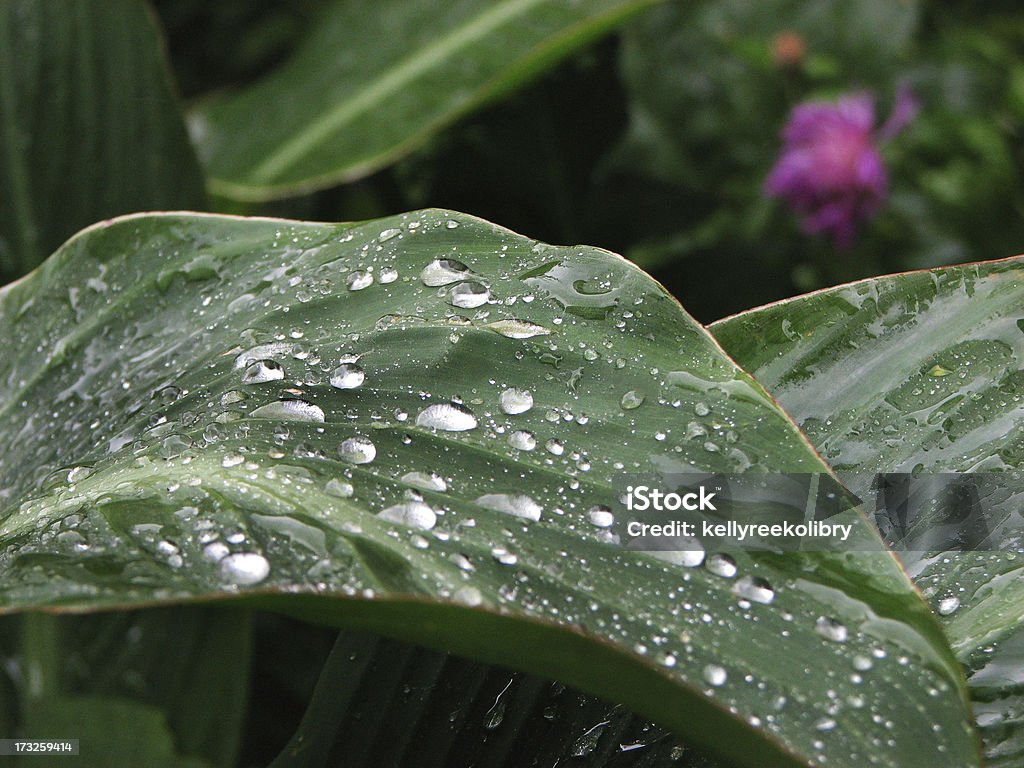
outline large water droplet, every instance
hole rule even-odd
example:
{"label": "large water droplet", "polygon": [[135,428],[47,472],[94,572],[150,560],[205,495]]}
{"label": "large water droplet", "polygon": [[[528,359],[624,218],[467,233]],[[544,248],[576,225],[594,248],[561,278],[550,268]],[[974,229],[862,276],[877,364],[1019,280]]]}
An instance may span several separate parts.
{"label": "large water droplet", "polygon": [[353,362],[345,362],[335,368],[330,377],[330,384],[337,389],[353,389],[362,385],[365,380],[365,372],[360,366]]}
{"label": "large water droplet", "polygon": [[386,521],[424,530],[432,529],[436,523],[436,514],[433,509],[426,504],[418,501],[407,501],[387,508],[378,513],[378,517]]}
{"label": "large water droplet", "polygon": [[594,505],[588,512],[588,517],[592,525],[601,528],[609,528],[614,522],[614,516],[609,507],[602,505]]}
{"label": "large water droplet", "polygon": [[450,291],[448,300],[450,304],[456,307],[469,309],[479,307],[486,303],[490,298],[490,293],[488,288],[480,282],[474,281],[468,281],[454,286]]}
{"label": "large water droplet", "polygon": [[526,390],[515,388],[508,388],[501,393],[500,398],[500,404],[502,411],[507,414],[514,415],[524,413],[528,411],[533,407],[534,401],[532,393]]}
{"label": "large water droplet", "polygon": [[244,372],[241,380],[243,384],[254,384],[280,380],[285,377],[285,372],[282,366],[274,360],[258,360],[247,367]]}
{"label": "large water droplet", "polygon": [[537,444],[535,436],[529,431],[518,430],[511,432],[508,439],[509,445],[518,450],[525,451],[531,451],[535,449]]}
{"label": "large water droplet", "polygon": [[257,553],[235,553],[223,557],[220,561],[219,565],[221,576],[226,580],[240,586],[254,585],[262,581],[269,575],[270,565],[266,558]]}
{"label": "large water droplet", "polygon": [[303,400],[293,399],[276,401],[260,407],[254,410],[249,414],[251,418],[264,419],[276,419],[307,422],[325,422],[325,416],[323,410],[319,407]]}
{"label": "large water droplet", "polygon": [[478,423],[474,414],[467,407],[454,403],[442,403],[429,406],[419,413],[415,421],[418,426],[453,432],[469,431],[476,428]]}
{"label": "large water droplet", "polygon": [[731,578],[735,576],[737,572],[737,565],[735,560],[729,555],[722,553],[717,553],[710,556],[707,560],[705,566],[709,572],[724,578]]}
{"label": "large water droplet", "polygon": [[372,462],[376,456],[376,447],[372,441],[364,437],[353,437],[344,440],[339,446],[338,451],[341,458],[346,461],[353,464],[367,464]]}
{"label": "large water droplet", "polygon": [[441,492],[447,492],[447,484],[445,480],[436,474],[418,471],[411,471],[401,477],[401,482],[423,490]]}
{"label": "large water droplet", "polygon": [[734,585],[732,590],[738,597],[755,602],[763,604],[768,604],[772,602],[775,595],[774,590],[770,584],[763,578],[755,576],[745,576],[737,581]]}
{"label": "large water droplet", "polygon": [[435,287],[447,285],[464,280],[472,274],[466,264],[454,259],[435,259],[424,268],[420,275],[421,280],[426,286]]}
{"label": "large water droplet", "polygon": [[552,332],[545,327],[526,321],[515,319],[504,319],[489,323],[485,326],[503,336],[514,339],[525,339],[543,335],[548,335]]}
{"label": "large water droplet", "polygon": [[542,510],[539,504],[527,495],[495,494],[486,494],[475,499],[477,504],[486,508],[534,521],[540,521]]}
{"label": "large water droplet", "polygon": [[372,273],[361,270],[357,270],[350,273],[346,278],[346,285],[350,291],[360,291],[370,286],[374,280]]}

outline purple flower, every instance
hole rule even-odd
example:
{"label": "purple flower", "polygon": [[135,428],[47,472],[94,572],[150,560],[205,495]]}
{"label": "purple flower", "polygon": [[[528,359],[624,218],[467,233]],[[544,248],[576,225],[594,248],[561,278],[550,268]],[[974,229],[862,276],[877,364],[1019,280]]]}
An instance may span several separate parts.
{"label": "purple flower", "polygon": [[846,248],[852,245],[858,224],[873,217],[882,206],[888,191],[887,175],[878,145],[898,134],[916,115],[918,108],[916,100],[907,88],[898,92],[893,110],[887,122],[876,133],[873,99],[869,93],[847,95],[835,103],[811,102],[799,105],[794,109],[782,134],[784,145],[783,152],[764,183],[765,194],[785,199],[797,215],[805,232],[829,236],[838,248]]}

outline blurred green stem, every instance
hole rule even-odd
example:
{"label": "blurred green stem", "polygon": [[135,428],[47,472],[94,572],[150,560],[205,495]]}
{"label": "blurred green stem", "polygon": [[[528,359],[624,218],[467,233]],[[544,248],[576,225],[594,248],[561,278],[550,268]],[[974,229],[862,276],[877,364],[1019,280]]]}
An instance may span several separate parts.
{"label": "blurred green stem", "polygon": [[21,653],[23,661],[24,689],[28,701],[38,701],[60,689],[60,637],[59,616],[43,613],[28,613],[23,616],[21,623]]}

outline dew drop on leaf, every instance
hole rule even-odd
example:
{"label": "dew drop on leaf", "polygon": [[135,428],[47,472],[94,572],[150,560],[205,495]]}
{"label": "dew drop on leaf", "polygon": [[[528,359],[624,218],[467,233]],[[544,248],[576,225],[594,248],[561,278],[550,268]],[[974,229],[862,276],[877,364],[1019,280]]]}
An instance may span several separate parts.
{"label": "dew drop on leaf", "polygon": [[244,372],[241,380],[242,384],[257,384],[284,379],[285,371],[281,365],[275,361],[271,360],[258,360],[247,367]]}
{"label": "dew drop on leaf", "polygon": [[468,281],[454,286],[450,291],[448,300],[451,305],[460,308],[476,308],[486,304],[490,297],[490,291],[485,285],[476,281]]}
{"label": "dew drop on leaf", "polygon": [[386,521],[418,529],[429,530],[433,528],[437,519],[435,511],[428,505],[419,501],[408,501],[385,508],[385,509],[378,513],[378,517]]}
{"label": "dew drop on leaf", "polygon": [[525,413],[533,407],[534,401],[532,393],[524,389],[512,388],[508,388],[503,391],[500,396],[500,405],[503,412],[507,414],[514,415]]}
{"label": "dew drop on leaf", "polygon": [[703,678],[710,686],[719,687],[724,685],[727,680],[727,672],[722,666],[715,664],[707,664],[703,670]]}
{"label": "dew drop on leaf", "polygon": [[436,474],[418,471],[412,471],[405,474],[401,477],[401,482],[423,490],[439,492],[447,492],[447,484],[445,480]]}
{"label": "dew drop on leaf", "polygon": [[353,362],[346,362],[335,368],[330,377],[330,385],[338,389],[353,389],[362,385],[365,380],[365,372],[360,366]]}
{"label": "dew drop on leaf", "polygon": [[376,447],[372,441],[364,437],[354,437],[345,439],[339,446],[338,451],[340,457],[347,462],[354,464],[367,464],[372,462],[376,456]]}
{"label": "dew drop on leaf", "polygon": [[836,619],[829,617],[821,616],[816,620],[815,629],[818,634],[828,640],[839,643],[845,642],[848,637],[848,630],[846,626]]}
{"label": "dew drop on leaf", "polygon": [[937,608],[939,614],[943,616],[948,616],[955,612],[960,607],[960,601],[958,597],[954,596],[949,596],[939,600]]}
{"label": "dew drop on leaf", "polygon": [[763,578],[755,576],[746,576],[739,579],[733,586],[733,593],[740,598],[763,604],[770,604],[773,600],[775,595],[774,590],[770,584]]}
{"label": "dew drop on leaf", "polygon": [[473,274],[467,265],[460,261],[453,259],[435,259],[422,269],[420,278],[424,285],[431,287],[435,287],[447,285],[464,280]]}
{"label": "dew drop on leaf", "polygon": [[236,553],[228,555],[219,560],[220,575],[227,581],[240,586],[247,586],[257,584],[269,576],[270,566],[266,558],[257,553]]}
{"label": "dew drop on leaf", "polygon": [[257,408],[250,413],[250,418],[265,419],[276,419],[306,422],[325,422],[325,416],[323,410],[319,407],[299,399],[279,400]]}
{"label": "dew drop on leaf", "polygon": [[508,440],[510,446],[518,450],[525,451],[531,451],[535,449],[537,442],[535,437],[530,431],[518,430],[510,433]]}
{"label": "dew drop on leaf", "polygon": [[370,286],[374,280],[372,273],[361,270],[357,270],[350,273],[346,278],[346,282],[347,288],[351,291],[360,291]]}
{"label": "dew drop on leaf", "polygon": [[645,402],[645,395],[635,390],[630,390],[624,393],[620,401],[621,407],[626,410],[632,410],[640,407]]}
{"label": "dew drop on leaf", "polygon": [[468,431],[476,428],[478,423],[475,415],[467,407],[454,403],[442,403],[429,406],[417,415],[416,422],[417,426],[452,432]]}
{"label": "dew drop on leaf", "polygon": [[595,526],[601,528],[609,528],[614,522],[614,516],[611,510],[607,506],[601,505],[595,505],[589,509],[588,514],[589,521]]}
{"label": "dew drop on leaf", "polygon": [[534,521],[540,521],[542,510],[539,504],[529,496],[522,494],[515,495],[509,494],[485,494],[476,499],[477,504],[486,508],[512,515],[517,517]]}
{"label": "dew drop on leaf", "polygon": [[710,573],[725,578],[733,578],[737,572],[737,565],[735,560],[727,554],[721,553],[717,553],[710,556],[707,560],[705,566]]}

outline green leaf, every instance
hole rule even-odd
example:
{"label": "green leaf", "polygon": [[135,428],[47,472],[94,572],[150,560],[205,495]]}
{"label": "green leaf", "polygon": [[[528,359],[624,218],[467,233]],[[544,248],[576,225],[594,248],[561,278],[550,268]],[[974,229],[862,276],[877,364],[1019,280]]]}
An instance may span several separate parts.
{"label": "green leaf", "polygon": [[[857,552],[736,553],[740,577],[762,578],[772,587],[757,600],[743,600],[743,582],[623,547],[588,514],[597,505],[614,506],[629,479],[682,472],[825,471],[825,466],[775,404],[656,283],[622,258],[594,248],[545,246],[470,216],[427,210],[364,224],[333,225],[179,214],[128,217],[84,231],[35,273],[0,293],[0,333],[23,341],[2,360],[0,434],[18,450],[0,465],[0,493],[8,502],[0,526],[1,610],[91,610],[157,603],[230,599],[327,624],[366,630],[558,679],[627,706],[728,759],[747,765],[860,765],[869,753],[883,765],[977,765],[959,669],[934,619],[865,519],[853,516]],[[821,632],[834,618],[847,632]]]}
{"label": "green leaf", "polygon": [[0,279],[16,277],[32,269],[76,231],[103,218],[144,210],[203,208],[205,204],[203,179],[184,127],[162,53],[158,31],[142,2],[135,0],[45,2],[41,0],[9,0],[0,11],[0,183],[5,201],[0,208]]}
{"label": "green leaf", "polygon": [[220,195],[245,200],[273,199],[360,178],[390,164],[460,117],[544,71],[549,66],[659,0],[595,0],[585,3],[568,3],[558,0],[461,0],[440,5],[426,0],[381,0],[371,6],[345,0],[336,0],[326,8],[310,37],[286,64],[263,80],[230,97],[200,105],[194,121],[194,133],[211,177],[211,189]]}
{"label": "green leaf", "polygon": [[[978,473],[970,480],[981,503],[973,521],[984,525],[983,551],[935,553],[964,547],[963,539],[930,541],[928,556],[909,551],[904,556],[916,581],[941,615],[956,654],[968,668],[970,688],[990,765],[1017,765],[1024,750],[1022,685],[1024,681],[1024,562],[1020,554],[1020,506],[1024,496],[1024,369],[1024,257],[871,279],[758,308],[710,326],[726,350],[766,386],[835,468],[850,473],[852,488],[868,499],[873,491],[869,482],[875,473],[908,472],[921,476],[942,472]],[[910,527],[903,548],[927,539],[944,521],[926,510]]]}
{"label": "green leaf", "polygon": [[43,698],[29,705],[24,738],[54,740],[79,739],[79,757],[60,754],[32,758],[32,764],[48,768],[57,768],[70,762],[80,761],[92,768],[126,768],[143,765],[155,768],[208,768],[208,764],[197,759],[182,757],[177,753],[163,714],[155,708],[114,698],[96,697]]}

